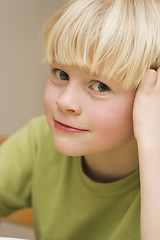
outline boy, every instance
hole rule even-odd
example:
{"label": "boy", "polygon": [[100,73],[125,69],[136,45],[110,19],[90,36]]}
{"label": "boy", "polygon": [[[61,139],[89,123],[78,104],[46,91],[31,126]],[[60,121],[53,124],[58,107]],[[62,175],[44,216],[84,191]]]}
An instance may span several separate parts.
{"label": "boy", "polygon": [[[44,117],[33,120],[30,124],[10,138],[0,149],[0,214],[6,215],[20,208],[32,206],[37,239],[74,240],[102,239],[113,240],[140,240],[140,211],[141,213],[141,240],[158,240],[160,236],[160,213],[159,209],[160,197],[159,177],[160,167],[160,152],[159,148],[160,136],[160,69],[157,69],[160,65],[160,2],[156,0],[114,0],[73,0],[51,18],[45,28],[44,35],[44,41],[47,51],[47,59],[51,70],[44,96],[45,113],[48,125]],[[140,191],[139,182],[141,187],[141,201],[140,198]]]}

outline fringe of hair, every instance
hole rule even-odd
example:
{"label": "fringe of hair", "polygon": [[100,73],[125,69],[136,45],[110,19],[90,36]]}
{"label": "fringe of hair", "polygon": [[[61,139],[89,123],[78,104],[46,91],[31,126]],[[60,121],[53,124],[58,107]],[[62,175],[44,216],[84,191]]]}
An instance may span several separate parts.
{"label": "fringe of hair", "polygon": [[43,36],[44,42],[47,52],[47,62],[57,61],[61,64],[74,65],[84,68],[97,75],[102,74],[108,78],[120,82],[124,89],[136,89],[149,68],[157,69],[160,64],[160,1],[154,0],[86,0],[72,0],[55,14],[55,15],[51,17],[45,27]]}

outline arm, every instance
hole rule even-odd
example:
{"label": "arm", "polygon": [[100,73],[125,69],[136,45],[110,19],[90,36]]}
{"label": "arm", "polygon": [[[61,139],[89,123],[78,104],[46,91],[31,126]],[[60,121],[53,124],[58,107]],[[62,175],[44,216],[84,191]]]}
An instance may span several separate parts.
{"label": "arm", "polygon": [[137,142],[139,155],[140,178],[141,194],[141,239],[144,240],[152,240],[150,239],[159,240],[160,238],[160,67],[157,72],[155,70],[151,70],[147,72],[145,77],[138,89],[136,95],[134,104],[133,115],[134,131]]}

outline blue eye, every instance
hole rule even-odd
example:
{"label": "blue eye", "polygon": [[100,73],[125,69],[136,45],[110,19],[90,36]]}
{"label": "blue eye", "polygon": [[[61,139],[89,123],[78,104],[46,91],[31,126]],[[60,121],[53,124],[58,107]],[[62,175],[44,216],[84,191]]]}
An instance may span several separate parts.
{"label": "blue eye", "polygon": [[98,92],[105,92],[110,90],[110,88],[105,84],[101,82],[97,81],[96,81],[92,84],[91,88],[92,86],[92,89]]}
{"label": "blue eye", "polygon": [[55,69],[54,71],[56,75],[56,77],[62,80],[69,80],[69,78],[68,74],[63,71],[59,69]]}

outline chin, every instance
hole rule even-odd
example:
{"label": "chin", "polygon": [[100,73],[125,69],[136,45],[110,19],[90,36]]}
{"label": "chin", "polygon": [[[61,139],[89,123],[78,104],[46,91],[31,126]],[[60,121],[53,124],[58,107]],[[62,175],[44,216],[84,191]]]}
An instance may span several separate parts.
{"label": "chin", "polygon": [[81,156],[83,155],[82,148],[81,150],[78,146],[78,148],[72,145],[67,144],[60,142],[60,143],[53,140],[53,143],[57,151],[65,155],[70,156]]}
{"label": "chin", "polygon": [[81,152],[79,152],[75,150],[69,149],[59,148],[55,146],[58,152],[59,152],[64,155],[68,156],[72,156],[77,157],[75,156],[79,157],[77,156],[83,156],[83,153]]}

